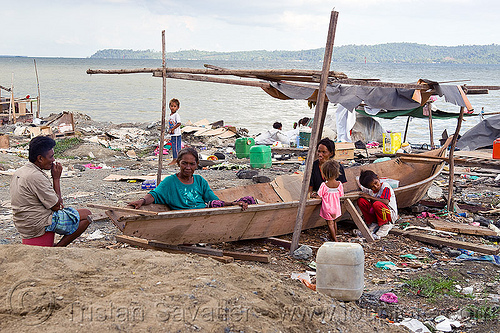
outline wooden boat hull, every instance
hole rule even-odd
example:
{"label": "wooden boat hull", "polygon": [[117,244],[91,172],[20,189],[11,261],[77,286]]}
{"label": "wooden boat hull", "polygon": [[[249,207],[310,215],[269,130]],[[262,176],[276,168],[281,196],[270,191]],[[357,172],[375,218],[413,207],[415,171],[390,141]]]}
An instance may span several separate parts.
{"label": "wooden boat hull", "polygon": [[[255,239],[288,234],[293,232],[298,208],[302,177],[298,175],[289,175],[278,179],[271,184],[260,184],[228,189],[216,192],[220,199],[227,201],[245,195],[251,195],[265,204],[251,205],[245,212],[239,207],[230,207],[160,212],[156,215],[144,216],[119,216],[114,212],[107,213],[125,235],[154,240],[173,245],[203,243],[216,243],[249,239]],[[348,181],[344,186],[346,197],[357,199],[359,191],[355,180],[363,169],[371,169],[380,176],[399,180],[401,185],[395,192],[399,208],[411,206],[422,199],[434,180],[443,169],[444,162],[428,163],[405,162],[397,158],[392,160],[358,167],[345,168]],[[312,198],[307,204],[304,217],[303,230],[325,225],[325,221],[319,215],[321,200]],[[439,156],[443,151],[429,151],[428,155]]]}
{"label": "wooden boat hull", "polygon": [[[292,233],[299,203],[295,201],[286,203],[276,203],[250,206],[246,211],[242,211],[240,207],[233,207],[198,209],[181,211],[171,211],[152,216],[141,216],[129,217],[122,221],[123,231],[125,235],[159,241],[169,244],[217,243],[237,240],[262,238]],[[319,217],[319,212],[321,200],[313,199],[308,202],[304,218],[303,230],[325,225],[325,221]]]}

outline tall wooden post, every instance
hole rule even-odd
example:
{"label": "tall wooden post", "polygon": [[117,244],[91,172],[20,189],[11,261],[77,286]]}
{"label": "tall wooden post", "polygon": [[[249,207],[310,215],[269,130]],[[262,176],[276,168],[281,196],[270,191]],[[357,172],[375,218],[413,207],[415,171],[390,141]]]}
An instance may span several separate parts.
{"label": "tall wooden post", "polygon": [[409,123],[410,122],[410,118],[412,117],[408,116],[406,124],[405,131],[404,135],[403,142],[406,142],[407,135]]}
{"label": "tall wooden post", "polygon": [[36,61],[37,60],[33,59],[34,61],[34,65],[36,77],[37,83],[37,89],[38,93],[37,100],[37,107],[36,118],[39,118],[40,116],[40,93],[39,80],[37,68]]}
{"label": "tall wooden post", "polygon": [[165,133],[166,121],[165,122],[166,114],[166,71],[166,50],[165,33],[165,29],[162,32],[162,80],[163,84],[162,99],[162,108],[161,129],[159,147],[159,156],[158,154],[159,160],[158,166],[157,179],[156,184],[159,185],[161,181],[162,166],[163,160],[163,153]]}
{"label": "tall wooden post", "polygon": [[460,131],[464,113],[465,111],[465,107],[461,107],[456,129],[450,146],[449,161],[449,179],[448,200],[447,205],[448,213],[453,213],[454,209],[453,196],[454,172],[454,152],[458,136]]}
{"label": "tall wooden post", "polygon": [[338,12],[332,11],[331,13],[330,22],[325,50],[323,65],[316,106],[311,136],[308,153],[306,161],[306,168],[303,175],[302,187],[293,235],[290,251],[291,254],[297,249],[302,228],[303,221],[307,200],[309,184],[312,171],[313,160],[316,152],[315,148],[318,142],[318,138],[323,128],[324,117],[326,113],[326,107],[327,103],[326,96],[326,90],[332,57],[335,34],[338,16]]}
{"label": "tall wooden post", "polygon": [[432,114],[431,106],[429,104],[429,114],[428,118],[429,124],[430,142],[431,149],[434,149],[433,129]]}

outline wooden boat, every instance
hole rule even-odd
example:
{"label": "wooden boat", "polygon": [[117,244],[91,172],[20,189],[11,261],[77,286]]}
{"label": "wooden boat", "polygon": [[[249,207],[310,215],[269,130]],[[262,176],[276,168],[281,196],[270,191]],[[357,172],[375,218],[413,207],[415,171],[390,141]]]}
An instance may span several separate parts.
{"label": "wooden boat", "polygon": [[[137,212],[133,215],[126,215],[119,209],[105,211],[115,224],[125,235],[157,241],[173,245],[203,243],[213,243],[270,237],[293,233],[299,201],[302,179],[302,175],[288,175],[278,177],[269,184],[259,184],[227,189],[215,192],[221,200],[229,201],[242,196],[253,195],[260,204],[249,206],[245,212],[239,207],[230,207],[167,211],[163,205],[154,205],[144,206],[152,212]],[[344,169],[348,182],[344,184],[346,198],[356,199],[360,193],[355,180],[362,169],[371,169],[380,176],[400,180],[400,185],[395,191],[399,208],[411,206],[423,198],[433,181],[444,168],[444,160],[429,158],[443,156],[445,147],[418,155],[420,159],[416,161],[407,161],[399,157],[388,161]],[[303,223],[303,230],[325,225],[325,221],[319,217],[321,199],[310,199],[307,203]]]}

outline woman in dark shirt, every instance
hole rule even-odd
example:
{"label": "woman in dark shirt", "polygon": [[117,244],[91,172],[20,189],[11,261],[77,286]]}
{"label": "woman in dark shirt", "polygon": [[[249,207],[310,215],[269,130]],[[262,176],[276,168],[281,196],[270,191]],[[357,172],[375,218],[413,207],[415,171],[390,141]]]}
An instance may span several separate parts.
{"label": "woman in dark shirt", "polygon": [[[323,163],[329,159],[335,157],[335,143],[328,138],[323,138],[325,139],[320,140],[317,146],[317,155],[318,159],[313,162],[312,172],[310,181],[309,192],[311,197],[317,197],[317,192],[321,184],[321,183],[325,181],[322,176],[320,170]],[[337,180],[343,183],[347,182],[343,166],[340,164],[340,174]]]}

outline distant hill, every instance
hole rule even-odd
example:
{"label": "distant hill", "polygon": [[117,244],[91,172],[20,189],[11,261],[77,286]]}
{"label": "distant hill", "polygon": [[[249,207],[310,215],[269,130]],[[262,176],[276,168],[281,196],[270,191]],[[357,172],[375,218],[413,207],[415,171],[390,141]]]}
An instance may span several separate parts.
{"label": "distant hill", "polygon": [[[349,45],[334,47],[333,62],[350,62],[357,63],[366,61],[372,63],[451,63],[484,64],[500,64],[500,45],[496,44],[486,45],[435,46],[413,43],[389,43],[374,45]],[[270,51],[262,50],[250,51],[222,52],[191,50],[172,52],[167,52],[167,58],[174,60],[233,60],[256,61],[323,61],[324,48],[296,51]],[[97,51],[91,58],[133,59],[161,59],[161,52],[150,50],[105,49]]]}

